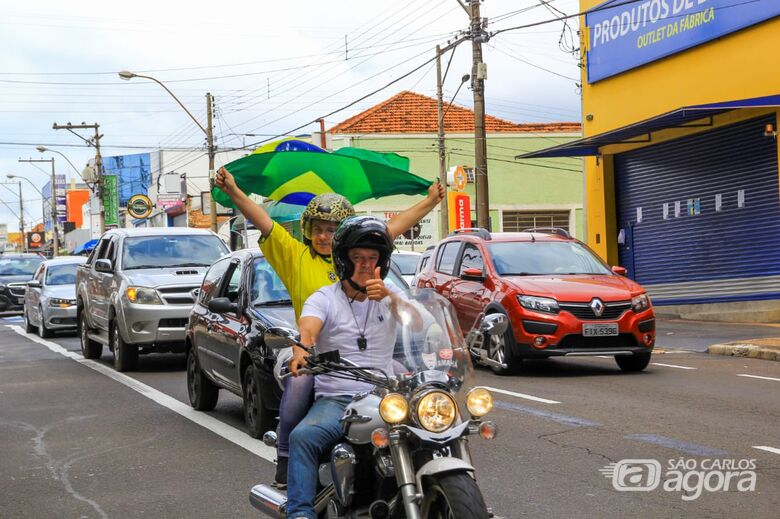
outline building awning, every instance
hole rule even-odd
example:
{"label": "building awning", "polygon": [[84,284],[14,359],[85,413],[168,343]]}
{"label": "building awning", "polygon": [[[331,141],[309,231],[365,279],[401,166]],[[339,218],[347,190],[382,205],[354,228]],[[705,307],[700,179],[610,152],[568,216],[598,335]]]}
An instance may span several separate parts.
{"label": "building awning", "polygon": [[[769,96],[684,107],[630,125],[607,132],[584,138],[564,144],[516,156],[515,159],[563,157],[588,156],[598,155],[600,147],[616,144],[645,143],[651,141],[651,133],[656,131],[673,128],[691,128],[713,126],[713,116],[732,110],[750,108],[771,108],[780,106],[780,95]],[[700,122],[692,122],[708,117],[710,121]]]}

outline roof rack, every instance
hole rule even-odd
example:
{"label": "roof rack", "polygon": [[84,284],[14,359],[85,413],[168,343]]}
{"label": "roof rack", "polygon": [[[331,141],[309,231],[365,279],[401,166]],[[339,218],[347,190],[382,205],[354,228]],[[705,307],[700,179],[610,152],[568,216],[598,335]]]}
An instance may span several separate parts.
{"label": "roof rack", "polygon": [[449,233],[448,237],[455,236],[461,234],[477,234],[481,238],[488,241],[491,240],[491,235],[486,229],[482,228],[460,228],[462,229],[457,229]]}
{"label": "roof rack", "polygon": [[553,234],[561,236],[569,239],[574,238],[569,232],[562,228],[556,227],[534,227],[526,229],[520,232],[538,233]]}

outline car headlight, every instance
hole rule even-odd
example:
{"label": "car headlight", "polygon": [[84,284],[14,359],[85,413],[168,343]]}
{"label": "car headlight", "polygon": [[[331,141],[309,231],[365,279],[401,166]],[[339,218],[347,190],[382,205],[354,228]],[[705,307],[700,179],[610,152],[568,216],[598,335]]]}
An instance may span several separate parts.
{"label": "car headlight", "polygon": [[71,299],[55,298],[49,298],[49,307],[65,308],[76,305],[76,301]]}
{"label": "car headlight", "polygon": [[457,417],[457,407],[453,399],[449,394],[439,391],[431,391],[422,397],[418,402],[416,407],[417,417],[420,424],[423,428],[431,432],[438,433],[443,431],[451,427]]}
{"label": "car headlight", "polygon": [[559,313],[559,309],[558,302],[554,299],[550,298],[522,295],[517,296],[520,305],[529,310],[556,314]]}
{"label": "car headlight", "polygon": [[126,297],[131,303],[144,304],[150,304],[161,305],[162,303],[157,293],[154,289],[142,287],[135,287],[131,286],[126,289]]}
{"label": "car headlight", "polygon": [[493,397],[489,390],[478,386],[470,391],[467,396],[467,408],[471,415],[478,418],[487,414],[493,409]]}
{"label": "car headlight", "polygon": [[644,311],[650,307],[650,300],[648,294],[640,294],[640,295],[632,297],[631,304],[634,311],[638,313]]}
{"label": "car headlight", "polygon": [[379,408],[380,415],[385,422],[389,424],[398,424],[406,421],[409,411],[409,405],[407,401],[402,395],[395,393],[390,393],[381,400]]}

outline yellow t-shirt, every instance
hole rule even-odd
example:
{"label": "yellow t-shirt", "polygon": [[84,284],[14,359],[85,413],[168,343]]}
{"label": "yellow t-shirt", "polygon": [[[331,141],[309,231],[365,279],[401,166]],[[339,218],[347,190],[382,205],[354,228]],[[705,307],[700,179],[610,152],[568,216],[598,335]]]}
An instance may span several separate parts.
{"label": "yellow t-shirt", "polygon": [[330,259],[326,260],[310,248],[290,235],[286,229],[274,222],[271,232],[266,236],[260,239],[258,243],[262,252],[269,263],[283,282],[291,298],[295,314],[296,322],[300,316],[304,303],[308,297],[321,287],[334,283],[338,279]]}

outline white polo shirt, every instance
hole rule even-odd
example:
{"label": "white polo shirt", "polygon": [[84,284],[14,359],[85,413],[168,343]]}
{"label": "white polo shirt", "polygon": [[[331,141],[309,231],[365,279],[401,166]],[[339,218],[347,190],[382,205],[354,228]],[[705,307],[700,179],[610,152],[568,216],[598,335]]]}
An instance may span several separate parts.
{"label": "white polo shirt", "polygon": [[[318,353],[339,350],[341,358],[346,358],[362,367],[374,367],[382,369],[391,374],[393,351],[396,339],[396,323],[387,304],[381,301],[350,301],[339,282],[315,291],[306,301],[301,312],[301,317],[311,316],[320,319],[324,324],[317,340],[316,349]],[[341,379],[326,374],[315,376],[315,398],[326,396],[349,395],[368,390],[372,387],[369,383]],[[364,334],[367,342],[366,350],[360,350],[357,343],[361,330]],[[388,282],[387,288],[395,294],[400,290]]]}

